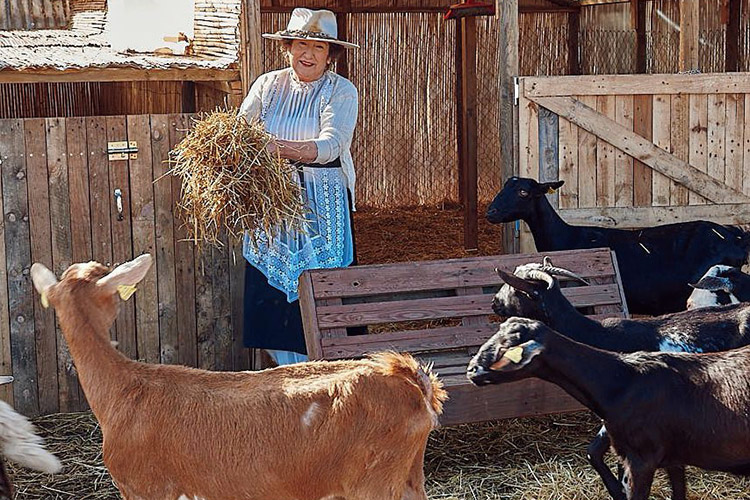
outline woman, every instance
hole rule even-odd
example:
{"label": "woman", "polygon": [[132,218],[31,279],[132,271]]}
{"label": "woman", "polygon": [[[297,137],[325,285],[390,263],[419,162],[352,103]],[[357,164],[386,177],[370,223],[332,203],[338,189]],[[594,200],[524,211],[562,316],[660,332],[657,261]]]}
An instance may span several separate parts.
{"label": "woman", "polygon": [[293,11],[287,29],[262,37],[280,41],[289,63],[288,68],[264,74],[255,81],[238,113],[248,120],[259,119],[276,139],[268,149],[300,165],[300,180],[309,212],[305,231],[283,230],[271,240],[262,232],[257,232],[258,246],[254,248],[246,235],[243,252],[247,261],[244,304],[244,343],[246,347],[264,348],[279,365],[307,360],[304,337],[297,295],[298,277],[306,269],[350,266],[354,257],[351,214],[355,177],[350,147],[358,113],[358,94],[352,83],[329,70],[336,56],[357,45],[337,39],[336,17],[329,11],[298,8]]}

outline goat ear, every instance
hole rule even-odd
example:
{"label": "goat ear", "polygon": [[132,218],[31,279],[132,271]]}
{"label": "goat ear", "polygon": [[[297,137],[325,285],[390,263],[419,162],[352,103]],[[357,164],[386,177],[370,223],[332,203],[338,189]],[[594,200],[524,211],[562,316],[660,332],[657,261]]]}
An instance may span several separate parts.
{"label": "goat ear", "polygon": [[45,298],[48,288],[54,285],[58,282],[54,273],[41,263],[34,263],[31,268],[30,273],[34,286],[37,291],[43,298],[42,300],[45,301]]}
{"label": "goat ear", "polygon": [[733,285],[730,279],[721,277],[711,276],[704,276],[696,284],[689,284],[692,288],[710,291],[724,291],[730,293],[733,291]]}
{"label": "goat ear", "polygon": [[141,281],[147,273],[151,265],[152,261],[150,254],[144,254],[131,261],[125,262],[117,267],[107,275],[98,280],[97,285],[101,287],[105,287],[113,293],[116,291],[119,286],[124,286],[131,287]]}
{"label": "goat ear", "polygon": [[516,346],[512,347],[505,351],[502,357],[490,366],[491,370],[503,372],[514,371],[523,368],[529,364],[531,360],[543,351],[543,346],[536,341],[531,340]]}
{"label": "goat ear", "polygon": [[541,194],[552,194],[564,184],[564,181],[560,180],[552,182],[544,183],[540,183],[540,188]]}

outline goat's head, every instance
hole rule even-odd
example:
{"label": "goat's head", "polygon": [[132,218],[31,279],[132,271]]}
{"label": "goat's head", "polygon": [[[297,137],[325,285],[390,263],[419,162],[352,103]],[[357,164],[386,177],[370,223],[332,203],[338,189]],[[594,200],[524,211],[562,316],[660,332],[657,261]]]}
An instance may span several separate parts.
{"label": "goat's head", "polygon": [[77,314],[81,311],[85,311],[88,321],[96,331],[106,332],[114,321],[117,313],[117,295],[126,300],[134,290],[134,286],[144,278],[151,265],[152,260],[150,254],[144,254],[133,260],[120,265],[110,272],[106,267],[96,262],[73,264],[63,273],[59,283],[53,272],[40,263],[33,264],[30,272],[36,290],[40,293],[43,306],[51,305],[60,316]]}
{"label": "goat's head", "polygon": [[502,223],[514,221],[519,219],[526,220],[534,216],[537,201],[545,195],[552,192],[562,186],[564,181],[541,183],[529,178],[512,177],[505,182],[504,187],[495,197],[487,209],[486,218],[491,223]]}
{"label": "goat's head", "polygon": [[687,309],[690,310],[705,307],[737,303],[741,301],[734,295],[743,283],[750,281],[750,276],[743,273],[739,268],[723,265],[714,265],[705,273],[697,283],[689,285],[694,289],[687,301]]}
{"label": "goat's head", "polygon": [[545,257],[543,264],[533,263],[518,266],[512,274],[496,269],[497,273],[505,283],[495,295],[492,302],[493,312],[502,317],[519,316],[548,322],[547,306],[551,300],[557,299],[568,300],[563,297],[556,277],[566,277],[574,279],[588,285],[584,279],[572,271],[552,265],[549,257]]}
{"label": "goat's head", "polygon": [[533,359],[543,351],[545,335],[550,329],[542,323],[531,319],[513,317],[501,324],[498,332],[482,345],[478,352],[472,359],[467,368],[467,378],[476,385],[499,384],[533,376],[534,366]]}

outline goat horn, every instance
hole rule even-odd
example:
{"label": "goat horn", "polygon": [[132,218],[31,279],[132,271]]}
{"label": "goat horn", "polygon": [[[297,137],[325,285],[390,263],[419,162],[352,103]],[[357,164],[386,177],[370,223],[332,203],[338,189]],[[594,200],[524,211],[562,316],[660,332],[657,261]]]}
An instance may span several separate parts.
{"label": "goat horn", "polygon": [[552,275],[545,270],[541,270],[531,269],[526,274],[526,279],[532,279],[542,281],[547,283],[547,290],[553,288],[555,281]]}
{"label": "goat horn", "polygon": [[562,276],[574,279],[588,286],[591,285],[584,278],[570,270],[564,268],[558,267],[551,265],[551,262],[548,257],[544,257],[544,264],[541,270],[553,275],[554,276]]}
{"label": "goat horn", "polygon": [[701,289],[711,291],[716,291],[721,290],[732,294],[734,288],[733,283],[728,278],[711,276],[704,276],[695,284],[689,284],[689,286],[695,289]]}
{"label": "goat horn", "polygon": [[498,268],[495,268],[495,271],[502,280],[507,284],[513,288],[526,293],[531,294],[535,291],[533,284],[530,283],[524,279],[513,274],[508,273]]}

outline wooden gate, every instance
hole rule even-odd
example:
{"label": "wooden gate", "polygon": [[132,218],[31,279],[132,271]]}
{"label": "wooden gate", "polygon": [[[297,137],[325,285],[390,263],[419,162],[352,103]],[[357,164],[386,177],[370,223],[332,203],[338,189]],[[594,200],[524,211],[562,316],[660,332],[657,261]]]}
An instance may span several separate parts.
{"label": "wooden gate", "polygon": [[[714,74],[589,76],[522,78],[519,84],[519,175],[544,180],[564,180],[565,184],[551,199],[565,220],[574,224],[596,224],[617,227],[643,227],[672,222],[702,219],[728,224],[750,223],[750,73]],[[521,251],[533,251],[533,239],[525,226],[521,230]]]}
{"label": "wooden gate", "polygon": [[[134,116],[0,120],[0,194],[4,217],[0,230],[0,374],[14,374],[15,382],[0,396],[26,415],[83,409],[86,405],[67,347],[56,324],[53,311],[42,308],[28,274],[32,262],[41,262],[60,275],[71,263],[93,260],[112,265],[149,251],[155,262],[133,298],[122,306],[111,336],[119,342],[119,349],[129,357],[155,363],[175,363],[212,369],[247,369],[249,358],[234,334],[240,318],[243,260],[240,248],[208,249],[199,255],[191,242],[181,241],[186,235],[173,213],[179,194],[179,182],[164,176],[168,152],[180,139],[191,124],[189,115],[140,115]],[[137,153],[120,155],[126,159],[109,160],[108,142],[136,142]]]}

